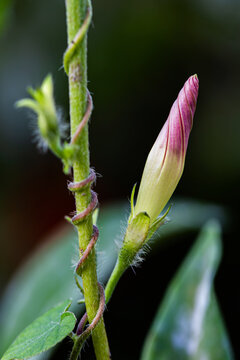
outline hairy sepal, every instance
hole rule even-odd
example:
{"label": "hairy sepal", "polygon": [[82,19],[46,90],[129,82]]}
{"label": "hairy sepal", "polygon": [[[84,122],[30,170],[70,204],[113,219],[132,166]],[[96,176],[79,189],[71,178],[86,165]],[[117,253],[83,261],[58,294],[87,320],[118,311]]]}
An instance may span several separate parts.
{"label": "hairy sepal", "polygon": [[136,256],[142,248],[147,238],[150,226],[150,218],[147,213],[141,212],[134,217],[128,225],[123,243],[122,247],[119,254],[119,261],[121,265],[125,268],[129,267],[133,263]]}
{"label": "hairy sepal", "polygon": [[165,215],[160,216],[154,221],[150,227],[148,234],[145,241],[145,244],[150,240],[160,227],[161,226],[165,224],[167,220],[167,216],[171,208],[171,205],[170,205],[167,210],[164,214]]}

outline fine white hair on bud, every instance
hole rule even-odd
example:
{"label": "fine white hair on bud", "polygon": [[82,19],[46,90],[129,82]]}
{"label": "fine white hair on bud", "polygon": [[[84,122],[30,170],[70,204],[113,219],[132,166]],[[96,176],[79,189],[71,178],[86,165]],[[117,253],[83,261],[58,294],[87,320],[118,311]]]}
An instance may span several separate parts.
{"label": "fine white hair on bud", "polygon": [[137,198],[136,205],[134,209],[134,213],[146,212],[150,218],[150,225],[154,222],[161,212],[169,200],[175,189],[181,177],[184,167],[186,153],[189,136],[192,126],[198,94],[199,83],[197,75],[192,75],[185,83],[171,109],[169,115],[152,148],[148,156],[143,173]]}
{"label": "fine white hair on bud", "polygon": [[47,142],[53,142],[59,139],[59,129],[58,122],[57,113],[54,100],[53,91],[53,83],[52,76],[48,75],[44,80],[40,88],[35,90],[31,88],[28,89],[29,94],[32,96],[32,99],[23,99],[17,102],[17,107],[25,107],[29,108],[34,111],[37,115],[37,120],[38,124],[39,132],[43,138]]}
{"label": "fine white hair on bud", "polygon": [[76,145],[63,140],[69,132],[68,125],[64,122],[60,112],[56,107],[54,99],[53,82],[52,76],[48,75],[44,80],[39,88],[35,89],[29,87],[28,91],[31,96],[31,98],[22,99],[16,103],[17,108],[25,107],[31,109],[37,116],[37,131],[35,131],[35,139],[37,139],[38,146],[41,149],[49,148],[54,154],[62,160],[63,164],[63,171],[68,174],[73,163],[76,150]]}

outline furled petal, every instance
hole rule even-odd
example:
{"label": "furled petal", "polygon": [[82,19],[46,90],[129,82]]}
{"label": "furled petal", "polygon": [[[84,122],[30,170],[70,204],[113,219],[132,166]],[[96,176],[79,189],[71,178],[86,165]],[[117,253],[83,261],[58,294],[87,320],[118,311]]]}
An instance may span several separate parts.
{"label": "furled petal", "polygon": [[192,126],[198,93],[198,88],[199,84],[197,75],[193,75],[185,83],[171,109],[167,120],[164,125],[149,154],[146,162],[141,182],[135,209],[135,214],[145,211],[150,217],[152,223],[164,208],[175,189],[179,181],[183,171],[188,141],[189,136]]}

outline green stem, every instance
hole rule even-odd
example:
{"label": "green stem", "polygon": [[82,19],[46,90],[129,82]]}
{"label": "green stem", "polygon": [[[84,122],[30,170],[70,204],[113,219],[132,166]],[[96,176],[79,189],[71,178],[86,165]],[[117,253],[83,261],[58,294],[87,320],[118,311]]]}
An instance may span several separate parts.
{"label": "green stem", "polygon": [[[69,66],[69,87],[70,107],[71,129],[71,136],[73,137],[81,120],[83,117],[86,109],[87,97],[87,39],[86,35],[71,59]],[[99,305],[99,294],[97,278],[95,249],[93,250],[86,261],[82,270],[82,276],[85,300],[89,323],[91,323],[97,312]],[[68,45],[70,45],[82,24],[86,15],[87,0],[66,0],[68,38]],[[86,178],[89,174],[89,154],[88,129],[86,125],[81,133],[77,142],[79,149],[77,153],[76,159],[73,164],[74,181],[79,182]],[[110,359],[110,353],[103,319],[102,317],[97,326],[93,331],[92,335],[96,358],[99,360],[105,360]],[[92,216],[88,216],[86,220],[77,225],[80,252],[85,250],[91,237],[93,229],[92,224]],[[83,211],[88,205],[91,199],[90,186],[82,192],[76,192],[75,196],[76,208],[77,212]],[[78,355],[78,350],[71,355],[72,360],[77,359]]]}
{"label": "green stem", "polygon": [[120,279],[123,274],[127,268],[122,266],[121,265],[119,261],[120,260],[118,260],[110,277],[106,286],[105,291],[105,300],[106,304],[108,303],[116,286]]}
{"label": "green stem", "polygon": [[71,337],[73,338],[72,339],[74,343],[73,346],[73,350],[72,348],[71,354],[69,360],[77,360],[82,347],[81,346],[80,344],[78,347],[77,342],[77,340],[76,335]]}

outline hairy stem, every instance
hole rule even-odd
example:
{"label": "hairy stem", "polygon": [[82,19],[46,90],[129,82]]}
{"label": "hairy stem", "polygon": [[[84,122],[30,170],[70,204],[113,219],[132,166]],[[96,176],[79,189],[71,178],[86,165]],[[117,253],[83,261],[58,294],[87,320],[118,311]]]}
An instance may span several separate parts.
{"label": "hairy stem", "polygon": [[[71,59],[69,66],[69,87],[70,107],[71,129],[71,136],[73,137],[81,120],[85,114],[87,102],[87,40],[86,35]],[[97,279],[95,250],[93,249],[88,258],[81,273],[83,284],[86,307],[89,323],[91,323],[97,313],[99,305],[99,291]],[[85,126],[80,135],[77,141],[79,149],[73,165],[74,182],[79,182],[85,179],[89,174],[89,155],[88,132],[87,126]],[[66,0],[68,38],[68,45],[70,45],[84,20],[87,9],[87,0]],[[110,353],[103,319],[102,317],[98,324],[92,333],[93,343],[97,360],[103,360],[110,359]],[[93,231],[92,216],[88,216],[86,219],[77,225],[80,253],[86,249]],[[77,192],[75,195],[76,208],[77,212],[81,212],[87,207],[91,200],[90,185],[81,192]],[[71,357],[72,360],[77,359],[79,354],[77,350]]]}
{"label": "hairy stem", "polygon": [[111,275],[107,283],[105,290],[105,298],[106,304],[108,303],[120,279],[124,272],[125,272],[126,268],[121,266],[121,265],[118,260]]}

